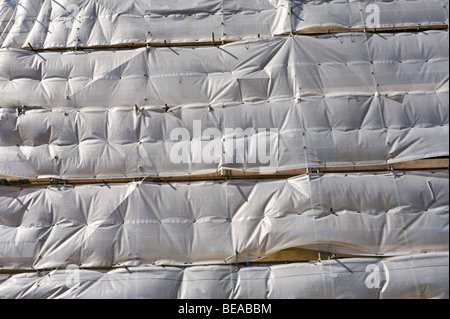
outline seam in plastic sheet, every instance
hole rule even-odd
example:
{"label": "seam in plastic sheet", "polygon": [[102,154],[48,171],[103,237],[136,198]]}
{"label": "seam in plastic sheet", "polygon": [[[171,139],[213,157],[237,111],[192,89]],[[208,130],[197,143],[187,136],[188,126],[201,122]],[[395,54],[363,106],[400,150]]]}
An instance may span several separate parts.
{"label": "seam in plastic sheet", "polygon": [[441,0],[443,12],[444,12],[445,19],[447,22],[448,25],[449,18],[449,14],[448,10],[449,2],[445,0]]}

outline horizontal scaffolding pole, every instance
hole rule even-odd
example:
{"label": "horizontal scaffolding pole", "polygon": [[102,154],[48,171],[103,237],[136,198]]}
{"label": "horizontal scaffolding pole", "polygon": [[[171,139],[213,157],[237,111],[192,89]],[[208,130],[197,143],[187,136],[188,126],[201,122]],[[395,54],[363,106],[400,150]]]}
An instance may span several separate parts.
{"label": "horizontal scaffolding pole", "polygon": [[[216,39],[213,35],[210,41],[176,42],[171,42],[165,41],[161,42],[129,43],[108,45],[90,46],[83,46],[82,44],[75,46],[66,47],[44,48],[37,47],[28,42],[26,46],[22,47],[23,50],[40,52],[51,51],[81,51],[86,50],[101,51],[110,50],[133,49],[147,47],[159,48],[164,47],[188,47],[211,46],[216,46],[249,40],[254,40],[262,37],[257,37],[245,39],[227,40]],[[413,32],[419,32],[435,30],[449,30],[450,25],[446,24],[432,25],[409,26],[374,28],[353,28],[331,27],[321,27],[309,28],[293,32],[294,35],[317,36],[328,34],[351,33],[390,33]],[[289,33],[274,35],[274,37],[284,37],[293,36]]]}
{"label": "horizontal scaffolding pole", "polygon": [[103,184],[120,184],[136,182],[174,183],[211,181],[222,180],[243,180],[248,179],[252,180],[259,179],[285,179],[308,174],[317,174],[362,173],[396,171],[424,171],[449,170],[449,158],[440,158],[438,159],[432,159],[416,160],[390,164],[370,165],[359,165],[340,167],[310,167],[310,168],[281,171],[273,173],[253,172],[248,172],[236,170],[230,170],[224,169],[215,173],[199,175],[176,176],[170,177],[152,176],[133,178],[105,179],[73,179],[43,178],[29,179],[21,177],[4,176],[0,175],[0,185],[19,187],[26,187],[56,185],[80,185]]}

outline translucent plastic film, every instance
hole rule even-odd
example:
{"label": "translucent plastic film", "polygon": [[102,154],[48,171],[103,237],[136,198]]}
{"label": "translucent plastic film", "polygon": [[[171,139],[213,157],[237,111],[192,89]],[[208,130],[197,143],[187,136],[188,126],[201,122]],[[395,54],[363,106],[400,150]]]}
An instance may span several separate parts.
{"label": "translucent plastic film", "polygon": [[425,254],[383,259],[350,259],[330,260],[314,263],[247,267],[225,266],[213,266],[180,268],[156,266],[109,270],[83,270],[73,265],[67,269],[39,273],[29,273],[10,275],[0,274],[0,298],[66,299],[111,299],[239,299],[243,300],[282,299],[406,299],[426,298],[448,299],[449,295],[448,281],[449,263],[449,253],[429,253]]}
{"label": "translucent plastic film", "polygon": [[382,0],[336,0],[320,1],[298,0],[251,0],[212,1],[142,0],[123,1],[115,0],[0,0],[0,43],[2,47],[25,48],[33,47],[41,49],[56,48],[119,46],[151,44],[221,43],[223,41],[236,41],[296,33],[328,32],[338,30],[361,30],[368,29],[397,30],[403,28],[422,28],[448,25],[448,0],[402,0],[398,1]]}
{"label": "translucent plastic film", "polygon": [[0,192],[0,264],[6,269],[53,269],[73,264],[86,268],[125,266],[138,266],[150,264],[165,265],[216,264],[254,261],[285,249],[296,247],[333,253],[369,256],[394,256],[427,252],[448,252],[449,235],[448,231],[449,197],[448,172],[437,173],[354,174],[346,175],[305,176],[287,180],[180,183],[166,183],[162,184],[144,183],[66,187],[30,188],[23,189],[3,187]]}
{"label": "translucent plastic film", "polygon": [[294,169],[393,163],[419,159],[448,156],[449,114],[448,83],[448,31],[435,31],[416,33],[363,35],[342,34],[333,36],[278,38],[206,48],[171,48],[94,52],[38,53],[12,49],[0,51],[0,175],[34,178],[48,177],[67,178],[107,178],[186,175],[214,173],[222,169],[258,172],[275,172]]}

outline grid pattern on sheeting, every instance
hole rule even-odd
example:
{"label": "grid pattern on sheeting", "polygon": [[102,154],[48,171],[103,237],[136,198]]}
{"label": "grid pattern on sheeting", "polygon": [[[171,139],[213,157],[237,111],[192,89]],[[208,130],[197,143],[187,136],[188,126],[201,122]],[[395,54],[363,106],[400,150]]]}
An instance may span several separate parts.
{"label": "grid pattern on sheeting", "polygon": [[3,205],[0,209],[0,258],[5,269],[57,269],[74,263],[84,268],[95,267],[136,266],[149,264],[168,265],[203,264],[220,264],[254,261],[290,247],[300,247],[349,255],[390,256],[448,250],[448,173],[417,173],[401,174],[329,174],[322,176],[304,176],[287,180],[180,183],[140,183],[90,186],[35,188],[4,188],[0,190]]}
{"label": "grid pattern on sheeting", "polygon": [[[448,31],[431,31],[422,33],[361,35],[342,34],[330,36],[281,38],[207,48],[143,49],[112,52],[36,53],[9,49],[0,51],[0,126],[0,174],[33,178],[49,177],[62,178],[135,178],[149,176],[182,176],[214,173],[222,169],[245,171],[279,171],[314,167],[396,163],[404,161],[449,156],[449,146],[445,139],[434,138],[449,135],[448,96]],[[177,129],[184,129],[187,135],[181,146]],[[173,156],[180,147],[185,152],[181,160]],[[209,144],[214,156],[202,156]],[[264,148],[273,152],[268,159]],[[195,130],[195,122],[200,122],[200,130]],[[207,134],[209,128],[215,129],[214,134]]]}
{"label": "grid pattern on sheeting", "polygon": [[[18,274],[9,276],[0,275],[0,297],[5,298],[35,299],[44,296],[48,298],[115,299],[247,299],[259,300],[266,299],[330,299],[334,298],[349,299],[396,299],[437,298],[448,299],[449,295],[448,281],[449,263],[449,253],[432,253],[424,255],[418,255],[381,259],[368,258],[325,261],[313,264],[294,264],[257,267],[213,266],[180,268],[168,267],[145,267],[109,270],[108,271],[71,269],[46,272],[40,275],[33,273]],[[376,280],[369,276],[379,276]],[[411,276],[416,278],[413,282]]]}
{"label": "grid pattern on sheeting", "polygon": [[17,0],[1,0],[0,5],[0,43],[2,47],[28,48],[28,42],[33,47],[43,49],[51,48],[115,46],[126,45],[163,43],[169,44],[204,43],[246,40],[285,34],[307,32],[328,32],[332,30],[362,30],[368,28],[390,30],[411,27],[428,27],[448,25],[448,0],[331,0],[327,1],[283,0],[182,1],[170,0],[161,1],[153,0],[114,1],[108,0],[22,0],[19,5]]}

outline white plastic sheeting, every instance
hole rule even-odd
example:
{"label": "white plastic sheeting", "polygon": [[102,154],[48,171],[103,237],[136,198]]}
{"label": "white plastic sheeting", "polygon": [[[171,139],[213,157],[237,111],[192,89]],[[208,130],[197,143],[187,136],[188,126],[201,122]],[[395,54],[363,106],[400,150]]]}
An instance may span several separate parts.
{"label": "white plastic sheeting", "polygon": [[141,183],[95,186],[33,188],[23,189],[4,187],[0,188],[0,264],[6,269],[54,269],[74,264],[84,268],[126,266],[138,266],[150,264],[165,265],[219,264],[256,260],[284,249],[298,247],[342,254],[377,256],[394,256],[427,252],[448,252],[449,236],[449,198],[448,171],[439,173],[369,174],[306,176],[286,180],[210,182],[163,184]]}
{"label": "white plastic sheeting", "polygon": [[383,94],[395,95],[400,93],[448,91],[448,62],[449,48],[447,31],[431,31],[427,32],[392,34],[341,34],[316,37],[298,36],[234,43],[218,47],[154,48],[117,51],[34,52],[12,49],[0,49],[0,106],[22,106],[51,108],[60,107],[84,107],[143,106],[148,105],[157,106],[200,105],[220,106],[225,103],[240,102],[270,101],[278,98],[298,98],[310,96],[326,96],[341,95],[346,96]]}
{"label": "white plastic sheeting", "polygon": [[295,264],[260,267],[212,266],[183,268],[163,267],[148,267],[119,269],[107,271],[84,270],[78,269],[59,270],[50,272],[9,275],[0,275],[0,298],[61,299],[67,298],[74,299],[136,299],[140,298],[149,299],[277,299],[365,299],[434,298],[449,299],[448,279],[449,267],[449,253],[430,253],[420,255],[381,259],[346,259],[326,261],[313,264]]}
{"label": "white plastic sheeting", "polygon": [[201,43],[214,41],[218,42],[239,40],[301,32],[339,28],[344,29],[381,28],[388,29],[416,26],[448,25],[448,0],[344,0],[311,1],[307,0],[252,0],[213,1],[141,0],[126,1],[114,0],[0,0],[0,45],[4,47],[27,48],[29,43],[36,48],[53,48],[111,46],[152,43]]}
{"label": "white plastic sheeting", "polygon": [[[211,111],[206,107],[181,107],[167,113],[148,107],[138,111],[129,107],[101,108],[28,110],[19,115],[15,108],[0,108],[0,175],[34,178],[46,177],[73,178],[104,178],[158,176],[177,176],[213,173],[221,169],[268,172],[302,168],[394,163],[409,160],[442,156],[448,156],[448,94],[411,94],[392,98],[365,96],[350,99],[346,97],[306,98],[299,104],[289,99],[272,102],[233,104]],[[209,144],[220,150],[208,160],[209,156],[205,155]],[[178,134],[173,135],[181,127],[188,135],[181,145]],[[252,157],[252,149],[265,152],[271,155]],[[212,141],[205,130],[215,128],[216,134]],[[177,154],[182,151],[188,156],[181,162]],[[275,128],[275,133],[267,133],[265,128]],[[253,132],[243,133],[250,128],[254,128]]]}
{"label": "white plastic sheeting", "polygon": [[[207,48],[169,48],[95,52],[36,53],[12,49],[0,49],[0,175],[28,177],[87,178],[104,178],[183,175],[209,173],[224,169],[271,172],[309,167],[391,163],[449,155],[448,32],[433,31],[419,33],[366,35],[362,34],[343,34],[330,36],[279,38]],[[180,163],[170,157],[181,137],[172,133],[181,127],[188,132],[186,159]],[[261,136],[267,136],[265,148],[272,155],[269,162],[251,158]],[[221,151],[210,162],[202,157],[206,145],[211,143],[211,135]],[[200,135],[195,133],[195,121],[201,121]],[[246,135],[236,130],[255,129]],[[245,143],[245,147],[238,149],[237,142]],[[209,128],[215,129],[214,134],[206,134]]]}

